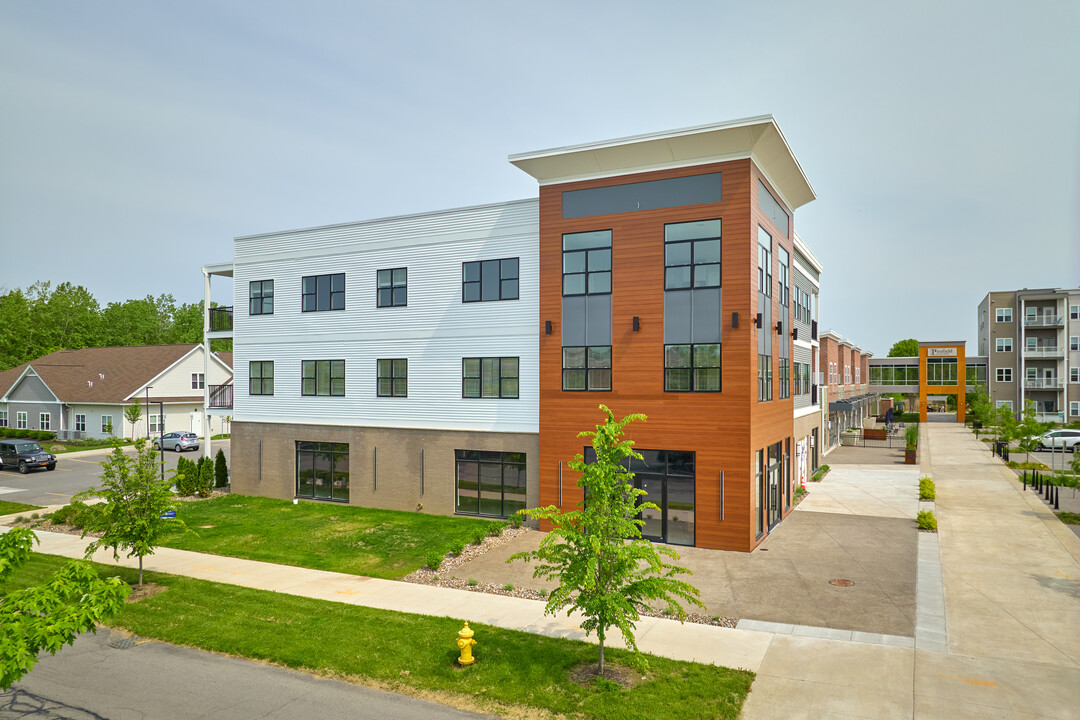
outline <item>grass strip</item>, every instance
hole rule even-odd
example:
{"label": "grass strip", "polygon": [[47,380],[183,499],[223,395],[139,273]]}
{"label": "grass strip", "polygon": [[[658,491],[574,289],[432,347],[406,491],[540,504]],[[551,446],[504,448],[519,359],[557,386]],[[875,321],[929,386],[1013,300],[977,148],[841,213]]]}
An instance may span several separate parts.
{"label": "grass strip", "polygon": [[456,541],[467,545],[478,533],[482,534],[497,521],[367,508],[330,503],[302,502],[295,505],[290,501],[238,495],[228,495],[208,500],[180,503],[176,514],[192,532],[173,531],[163,537],[160,544],[167,547],[295,566],[397,580],[422,567],[428,552],[448,553]]}
{"label": "grass strip", "polygon": [[1077,513],[1065,511],[1061,511],[1055,513],[1060,520],[1065,524],[1080,525],[1080,513]]}
{"label": "grass strip", "polygon": [[4,501],[0,501],[0,516],[18,513],[31,512],[42,509],[41,506],[32,505],[20,503]]}
{"label": "grass strip", "polygon": [[[476,632],[476,665],[463,670],[453,664],[458,652],[454,642],[463,620],[407,614],[293,596],[150,572],[146,579],[170,589],[128,606],[110,623],[143,637],[254,659],[433,699],[452,705],[489,712],[506,712],[512,708],[540,710],[571,717],[608,719],[695,720],[699,718],[737,719],[755,676],[750,672],[650,656],[648,679],[628,691],[605,681],[582,686],[568,679],[573,668],[597,661],[597,646],[585,642],[544,637],[480,624],[470,625]],[[66,562],[66,558],[37,554],[1,589],[6,592],[40,582]],[[131,583],[136,579],[135,570],[97,565],[102,576],[119,575]],[[629,652],[608,648],[607,662],[631,665]]]}

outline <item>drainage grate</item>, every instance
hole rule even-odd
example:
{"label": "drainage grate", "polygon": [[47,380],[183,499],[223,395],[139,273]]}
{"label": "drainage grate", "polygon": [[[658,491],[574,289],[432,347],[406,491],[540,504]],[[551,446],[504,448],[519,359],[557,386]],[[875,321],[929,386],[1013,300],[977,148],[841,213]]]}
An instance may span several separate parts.
{"label": "drainage grate", "polygon": [[834,586],[841,587],[850,587],[854,585],[854,581],[847,579],[829,579],[829,584]]}
{"label": "drainage grate", "polygon": [[129,649],[135,645],[139,639],[136,635],[128,638],[123,638],[113,642],[109,643],[109,647],[116,649]]}

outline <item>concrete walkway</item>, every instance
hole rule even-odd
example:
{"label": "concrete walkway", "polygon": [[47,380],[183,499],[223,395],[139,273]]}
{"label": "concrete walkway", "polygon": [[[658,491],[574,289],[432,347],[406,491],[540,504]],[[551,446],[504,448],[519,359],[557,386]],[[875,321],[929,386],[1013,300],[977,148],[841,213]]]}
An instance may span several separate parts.
{"label": "concrete walkway", "polygon": [[[937,485],[938,536],[919,536],[918,607],[914,647],[687,624],[645,617],[637,628],[640,649],[652,654],[753,670],[759,674],[741,717],[747,720],[762,718],[1077,718],[1080,709],[1080,539],[1062,525],[1042,501],[1029,492],[962,425],[923,425],[920,451],[922,472],[932,475]],[[146,569],[286,593],[407,612],[452,617],[551,636],[585,639],[577,618],[544,616],[541,602],[283,566],[162,548],[147,560]],[[41,532],[39,551],[80,558],[86,542],[75,536]],[[860,490],[838,486],[835,512],[851,512]],[[911,512],[910,502],[899,497],[880,506],[903,516]],[[101,552],[94,560],[111,564],[111,556]]]}

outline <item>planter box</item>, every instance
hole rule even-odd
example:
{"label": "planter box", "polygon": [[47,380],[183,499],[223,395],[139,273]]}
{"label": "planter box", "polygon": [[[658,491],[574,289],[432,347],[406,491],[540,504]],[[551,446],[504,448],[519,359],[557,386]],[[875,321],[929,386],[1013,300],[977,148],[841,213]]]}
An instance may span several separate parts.
{"label": "planter box", "polygon": [[904,458],[905,464],[916,464],[917,449],[905,449],[904,454]]}

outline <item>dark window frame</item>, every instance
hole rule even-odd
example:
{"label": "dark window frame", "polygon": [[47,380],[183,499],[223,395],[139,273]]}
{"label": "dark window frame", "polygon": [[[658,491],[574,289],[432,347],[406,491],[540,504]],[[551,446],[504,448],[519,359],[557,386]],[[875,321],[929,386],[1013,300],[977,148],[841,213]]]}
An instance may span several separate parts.
{"label": "dark window frame", "polygon": [[[256,396],[274,396],[274,361],[270,361],[249,361],[249,395]],[[259,370],[258,376],[254,373],[257,365]],[[269,365],[269,375],[267,375],[266,369]],[[259,387],[256,391],[256,383]]]}
{"label": "dark window frame", "polygon": [[[468,303],[520,300],[520,257],[508,257],[483,260],[462,262],[462,303]],[[484,267],[492,263],[498,263],[498,278],[494,281],[498,286],[497,297],[485,297]],[[468,279],[471,268],[476,268],[476,280]],[[475,299],[469,299],[470,290],[475,289],[476,295]],[[513,282],[511,295],[510,288],[509,282]]]}
{"label": "dark window frame", "polygon": [[[561,292],[563,297],[598,295],[611,295],[613,287],[613,233],[611,229],[566,233],[562,234],[562,276]],[[586,246],[582,248],[566,249],[567,238],[576,236],[596,234],[597,233],[607,233],[607,245],[600,245]],[[582,276],[584,280],[584,290],[580,292],[566,292],[567,276]],[[568,256],[575,256],[579,254],[583,255],[585,261],[582,269],[571,272],[566,272]],[[591,256],[597,252],[596,262],[600,262],[600,256],[605,250],[607,254],[607,269],[590,270]],[[599,277],[607,274],[607,290],[592,291],[590,287],[594,276]]]}
{"label": "dark window frame", "polygon": [[[327,502],[349,503],[349,489],[350,471],[349,444],[338,442],[306,441],[295,441],[295,483],[294,487],[295,497]],[[315,495],[315,476],[312,477],[312,495],[300,495],[301,452],[311,454],[311,464],[314,472],[316,454],[320,452],[329,453],[331,486],[330,491],[330,497],[319,497]],[[335,497],[335,489],[339,476],[341,476],[342,497]],[[319,450],[319,445],[329,445],[329,450]],[[344,470],[339,470],[338,465],[343,458]]]}
{"label": "dark window frame", "polygon": [[[520,399],[520,357],[512,356],[503,357],[462,357],[462,399]],[[497,360],[498,366],[498,394],[484,394],[485,365]],[[504,373],[504,367],[508,361],[512,361],[517,367],[515,374]],[[515,388],[512,395],[506,388],[509,381],[514,383]],[[476,362],[476,374],[471,374],[469,365]],[[475,381],[476,389],[475,394],[470,391],[470,381]]]}
{"label": "dark window frame", "polygon": [[[455,449],[455,514],[476,517],[508,517],[527,505],[526,495],[528,487],[528,471],[527,454],[522,452],[508,452],[480,450],[467,450]],[[480,466],[484,464],[491,465],[496,464],[495,455],[499,456],[498,460],[500,483],[500,514],[482,513],[482,495]],[[476,512],[462,509],[460,490],[462,480],[460,472],[462,464],[476,465],[475,475],[478,483],[477,508]],[[507,512],[506,471],[507,466],[518,468],[525,474],[526,478],[522,490],[520,503],[513,503],[513,512]]]}
{"label": "dark window frame", "polygon": [[[664,345],[664,391],[673,393],[700,392],[719,393],[723,390],[722,369],[722,343],[670,343]],[[698,371],[713,370],[717,371],[718,386],[714,389],[710,388],[699,389]],[[699,365],[697,348],[705,346],[716,347],[715,354],[718,365]],[[670,353],[673,348],[688,348],[689,365],[669,365]],[[676,371],[688,371],[689,388],[672,388],[671,378],[674,377]]]}
{"label": "dark window frame", "polygon": [[[569,392],[610,392],[612,388],[613,363],[612,358],[612,346],[564,346],[562,356],[562,390]],[[567,365],[567,351],[579,351],[584,351],[582,355],[583,365]],[[583,386],[579,387],[568,387],[568,373],[582,372]],[[599,364],[593,365],[594,351],[606,350],[606,365]],[[600,380],[605,375],[606,370],[607,383],[605,388]],[[603,358],[599,358],[599,362],[603,362]]]}
{"label": "dark window frame", "polygon": [[[386,307],[407,307],[408,268],[406,267],[384,268],[376,271],[376,306],[381,308]],[[403,274],[403,279],[399,282],[399,272]],[[386,284],[383,283],[386,276]]]}
{"label": "dark window frame", "polygon": [[[249,281],[249,315],[270,315],[274,314],[274,279],[270,280]],[[269,287],[269,292],[267,292],[267,284]]]}
{"label": "dark window frame", "polygon": [[[346,371],[344,359],[323,359],[318,360],[301,360],[301,395],[305,397],[342,397],[346,395],[345,386]],[[320,392],[320,386],[325,373],[327,392]],[[308,381],[312,382],[313,392],[308,392]],[[336,392],[337,388],[334,384],[340,380],[340,392]],[[308,370],[309,364],[312,369],[312,373],[309,377]],[[340,368],[340,375],[334,371]]]}
{"label": "dark window frame", "polygon": [[[377,360],[377,374],[376,391],[377,397],[408,397],[408,358],[382,358]],[[389,392],[384,392],[383,386],[385,380],[389,385]],[[404,383],[403,388],[399,393],[399,383]]]}
{"label": "dark window frame", "polygon": [[[333,273],[319,275],[303,276],[301,280],[301,312],[317,312],[342,311],[346,309],[345,297],[346,285],[346,273]],[[337,278],[340,278],[340,290],[334,290]],[[325,296],[325,307],[320,307],[320,299]]]}
{"label": "dark window frame", "polygon": [[[715,288],[722,287],[723,253],[723,236],[722,218],[707,218],[702,220],[664,224],[665,236],[664,249],[665,257],[664,286],[666,291],[688,290],[702,288]],[[713,223],[720,223],[719,234],[675,239],[668,239],[669,229],[700,223]],[[700,244],[703,250],[706,244],[719,243],[720,249],[720,259],[700,261],[697,258]],[[670,251],[688,245],[690,253],[688,262],[671,262]],[[689,278],[687,284],[673,284],[671,269],[689,268]],[[717,270],[716,283],[705,281],[699,282],[699,274],[704,274],[704,270],[715,266]]]}

